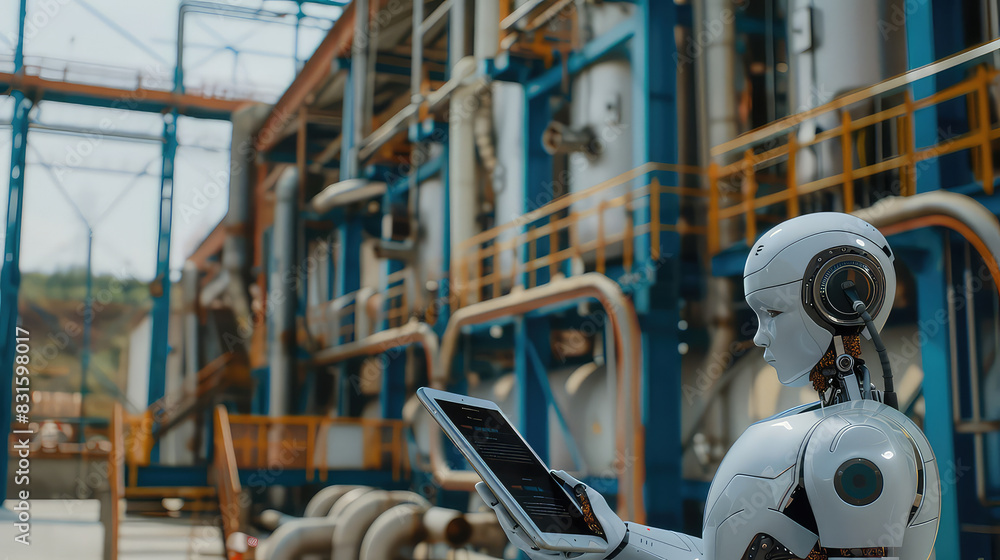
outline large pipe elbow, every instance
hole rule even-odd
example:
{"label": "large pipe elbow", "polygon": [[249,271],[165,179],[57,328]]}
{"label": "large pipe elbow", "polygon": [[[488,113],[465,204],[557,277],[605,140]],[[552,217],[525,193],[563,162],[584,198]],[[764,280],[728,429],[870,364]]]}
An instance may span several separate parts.
{"label": "large pipe elbow", "polygon": [[412,320],[406,324],[400,327],[388,329],[366,337],[360,340],[326,349],[315,354],[313,360],[313,365],[326,365],[339,362],[354,357],[375,355],[399,347],[411,344],[418,344],[423,348],[429,372],[434,371],[436,358],[438,354],[439,345],[437,335],[429,325],[418,321]]}
{"label": "large pipe elbow", "polygon": [[395,506],[382,514],[371,524],[362,541],[360,553],[360,560],[394,560],[408,556],[400,553],[402,549],[412,547],[424,540],[426,533],[423,521],[424,513],[429,509],[426,505],[410,503]]}
{"label": "large pipe elbow", "polygon": [[1000,288],[1000,268],[997,263],[1000,258],[1000,223],[992,212],[973,198],[957,193],[940,190],[904,197],[887,197],[869,207],[855,211],[854,215],[870,223],[887,235],[930,226],[946,227],[962,234],[973,246],[984,260],[996,285]]}
{"label": "large pipe elbow", "polygon": [[[639,412],[641,408],[638,404],[642,366],[641,334],[635,309],[617,282],[600,273],[586,273],[463,307],[453,314],[442,337],[440,354],[431,379],[431,387],[445,390],[449,384],[451,366],[457,347],[461,330],[468,325],[482,323],[501,318],[519,315],[548,306],[577,300],[597,299],[604,308],[621,351],[620,367],[618,377],[616,432],[617,450],[621,457],[633,458],[629,466],[619,471],[619,512],[624,517],[642,524],[645,514],[642,498],[642,486],[644,463],[644,431]],[[431,462],[435,480],[444,489],[471,491],[480,478],[474,471],[452,470],[444,459],[441,430],[428,422]]]}
{"label": "large pipe elbow", "polygon": [[338,560],[358,560],[362,547],[363,539],[369,528],[381,515],[394,506],[405,503],[417,505],[423,507],[429,507],[429,502],[421,496],[415,493],[407,491],[374,491],[366,494],[358,499],[342,510],[337,524],[332,534],[331,543],[332,557]]}
{"label": "large pipe elbow", "polygon": [[358,488],[363,488],[362,486],[352,485],[334,485],[322,489],[313,496],[307,504],[304,510],[303,517],[320,517],[327,516],[336,502],[349,492]]}

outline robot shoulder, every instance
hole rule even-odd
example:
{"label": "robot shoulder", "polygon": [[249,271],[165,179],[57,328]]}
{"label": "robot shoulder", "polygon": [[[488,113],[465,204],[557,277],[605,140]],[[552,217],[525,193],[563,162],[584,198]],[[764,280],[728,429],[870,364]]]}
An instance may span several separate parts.
{"label": "robot shoulder", "polygon": [[809,498],[822,546],[829,548],[884,547],[901,548],[907,529],[920,522],[918,515],[926,505],[926,514],[935,507],[923,503],[928,494],[940,494],[935,468],[929,446],[922,452],[926,439],[905,416],[890,408],[872,401],[856,401],[827,408],[824,418],[816,424],[805,445],[800,466],[800,484]]}

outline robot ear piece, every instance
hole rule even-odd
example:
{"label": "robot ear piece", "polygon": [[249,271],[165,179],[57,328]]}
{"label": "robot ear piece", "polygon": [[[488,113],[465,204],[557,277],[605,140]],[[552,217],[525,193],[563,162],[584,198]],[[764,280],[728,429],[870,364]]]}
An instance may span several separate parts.
{"label": "robot ear piece", "polygon": [[879,260],[861,248],[844,245],[822,251],[813,257],[803,279],[803,301],[807,311],[817,323],[824,325],[835,334],[852,334],[864,327],[864,322],[854,308],[853,302],[842,287],[845,282],[852,281],[858,294],[872,316],[876,316],[884,303],[886,291],[886,277]]}

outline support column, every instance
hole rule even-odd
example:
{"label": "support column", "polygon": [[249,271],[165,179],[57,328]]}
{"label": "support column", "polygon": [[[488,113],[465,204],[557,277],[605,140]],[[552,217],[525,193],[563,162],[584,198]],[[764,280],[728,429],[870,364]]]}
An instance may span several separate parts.
{"label": "support column", "polygon": [[[638,270],[647,280],[633,294],[642,329],[643,367],[642,416],[645,433],[645,469],[644,496],[648,525],[675,530],[683,529],[681,486],[681,376],[677,329],[678,317],[680,240],[676,232],[662,232],[659,241],[659,259],[653,260],[649,236],[637,236],[634,244]],[[673,2],[642,0],[637,3],[635,33],[629,44],[633,85],[633,125],[634,167],[650,162],[677,163],[677,123],[675,59],[676,46],[673,31],[677,21],[676,7]],[[659,219],[661,224],[676,224],[679,216],[678,196],[660,194],[659,199],[660,216],[651,216],[649,204],[638,209],[632,214],[637,225]],[[661,184],[678,185],[675,174],[657,174]],[[648,183],[652,177],[644,177],[635,187]]]}
{"label": "support column", "polygon": [[[174,163],[177,147],[176,124],[178,112],[175,110],[165,116],[160,195],[156,275],[152,285],[153,296],[152,319],[152,340],[150,354],[150,372],[147,404],[151,405],[164,396],[166,387],[166,368],[169,345],[168,341],[169,331],[168,327],[170,311],[170,251],[172,214]],[[155,462],[159,459],[159,446],[155,443],[150,459]]]}
{"label": "support column", "polygon": [[[357,291],[360,287],[360,248],[363,238],[360,218],[354,218],[347,220],[342,216],[337,219],[339,238],[337,260],[337,275],[336,288],[338,297]],[[348,368],[346,363],[342,363],[338,366],[338,414],[342,416],[351,416],[354,408],[352,404],[357,401],[353,397],[358,392],[359,386],[356,380],[352,380],[349,371],[357,368]],[[355,306],[355,315],[364,311]],[[338,336],[338,343],[343,344],[344,340]]]}
{"label": "support column", "polygon": [[[957,478],[964,474],[963,466],[956,462],[954,435],[952,376],[956,374],[951,368],[949,330],[946,325],[940,325],[940,313],[948,308],[948,290],[943,272],[946,266],[943,248],[944,234],[928,229],[924,229],[893,236],[890,243],[913,270],[917,289],[918,325],[939,325],[937,329],[922,328],[921,360],[924,373],[923,388],[926,409],[923,429],[933,449],[941,478],[941,512],[935,550],[937,558],[960,558],[959,533],[958,494]],[[913,248],[920,258],[912,258],[906,248]]]}
{"label": "support column", "polygon": [[[518,395],[518,429],[542,460],[547,462],[549,457],[548,403],[545,396],[548,391],[542,388],[541,383],[548,383],[548,371],[536,371],[537,367],[529,358],[529,345],[533,345],[538,354],[540,365],[548,366],[550,362],[549,327],[547,317],[537,318],[518,317],[514,323],[515,353],[515,372]],[[541,343],[535,345],[536,340]]]}
{"label": "support column", "polygon": [[[912,8],[908,4],[905,20],[907,55],[907,70],[911,70],[936,61],[935,53],[933,1],[914,2]],[[937,144],[938,126],[937,106],[931,106],[922,109],[914,114],[914,126],[915,144],[917,148]],[[940,164],[936,157],[921,162],[916,178],[916,191],[920,193],[938,189],[941,183]],[[937,92],[937,77],[931,76],[911,84],[913,99],[918,100]]]}
{"label": "support column", "polygon": [[8,466],[8,440],[11,428],[12,387],[16,346],[14,337],[18,319],[18,298],[20,282],[19,257],[28,125],[28,114],[32,104],[21,92],[15,90],[12,94],[15,104],[12,125],[12,142],[4,258],[0,275],[0,343],[0,410],[0,434],[3,443],[2,460],[0,464],[0,480],[6,481],[0,485],[0,504],[6,498]]}

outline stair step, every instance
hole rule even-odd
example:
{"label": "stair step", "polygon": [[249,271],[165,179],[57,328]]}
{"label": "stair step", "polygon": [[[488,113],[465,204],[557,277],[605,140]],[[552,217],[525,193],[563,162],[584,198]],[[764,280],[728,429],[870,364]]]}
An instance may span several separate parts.
{"label": "stair step", "polygon": [[217,495],[216,488],[212,487],[127,487],[125,493],[125,498],[131,500],[174,498],[181,498],[187,500],[193,500],[216,499]]}

